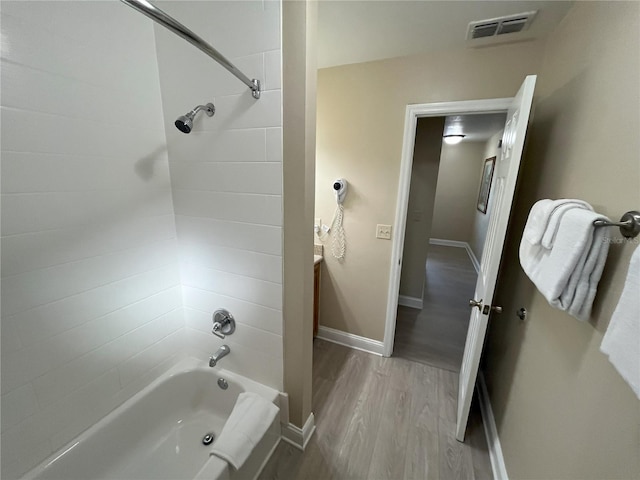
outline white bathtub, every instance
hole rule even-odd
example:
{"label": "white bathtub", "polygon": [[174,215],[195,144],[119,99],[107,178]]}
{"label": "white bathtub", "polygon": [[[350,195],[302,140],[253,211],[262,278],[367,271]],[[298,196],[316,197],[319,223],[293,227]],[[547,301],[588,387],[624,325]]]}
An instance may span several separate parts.
{"label": "white bathtub", "polygon": [[[202,359],[189,358],[182,361],[143,390],[137,394],[26,475],[25,479],[103,480],[182,479],[234,480],[255,478],[279,442],[280,436],[279,417],[275,419],[268,431],[241,469],[235,471],[223,460],[209,454],[213,445],[202,445],[204,434],[212,431],[217,438],[240,392],[253,391],[278,404],[278,391],[219,368],[209,368]],[[228,390],[222,390],[216,382],[222,376],[228,383]]]}

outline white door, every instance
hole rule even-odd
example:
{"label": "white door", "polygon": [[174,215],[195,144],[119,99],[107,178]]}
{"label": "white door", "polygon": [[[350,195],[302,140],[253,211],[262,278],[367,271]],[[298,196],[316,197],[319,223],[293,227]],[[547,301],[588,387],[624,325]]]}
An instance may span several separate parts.
{"label": "white door", "polygon": [[456,438],[460,441],[464,440],[468,417],[489,317],[491,311],[494,292],[520,163],[532,105],[536,76],[527,76],[508,110],[500,157],[496,162],[491,193],[494,202],[488,228],[475,290],[474,299],[469,301],[472,309],[459,380]]}

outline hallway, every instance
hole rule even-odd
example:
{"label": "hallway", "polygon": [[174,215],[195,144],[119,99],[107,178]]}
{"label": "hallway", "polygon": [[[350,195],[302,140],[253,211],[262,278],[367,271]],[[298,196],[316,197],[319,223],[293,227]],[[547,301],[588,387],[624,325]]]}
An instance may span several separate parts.
{"label": "hallway", "polygon": [[436,245],[429,245],[426,266],[426,277],[422,310],[402,306],[398,308],[393,356],[456,372],[460,370],[470,315],[468,302],[473,296],[477,275],[469,256],[464,248]]}
{"label": "hallway", "polygon": [[384,358],[317,339],[314,343],[313,392],[313,408],[316,424],[316,430],[304,453],[286,442],[281,442],[260,476],[259,480],[345,479],[390,480],[413,479],[493,479],[481,417],[477,405],[473,404],[465,444],[455,440],[457,374],[400,358]]}

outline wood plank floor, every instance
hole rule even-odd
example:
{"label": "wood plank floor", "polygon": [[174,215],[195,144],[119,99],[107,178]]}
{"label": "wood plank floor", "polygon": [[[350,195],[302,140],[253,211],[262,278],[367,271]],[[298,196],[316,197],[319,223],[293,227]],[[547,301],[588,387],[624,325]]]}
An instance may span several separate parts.
{"label": "wood plank floor", "polygon": [[426,265],[426,276],[423,306],[423,310],[399,306],[398,311],[393,355],[456,372],[460,370],[470,315],[468,302],[474,293],[477,275],[465,249],[461,248],[436,245],[430,245]]}
{"label": "wood plank floor", "polygon": [[313,409],[316,421],[316,430],[304,453],[285,442],[281,443],[259,477],[260,480],[344,479],[393,480],[412,479],[416,480],[435,479],[493,479],[481,418],[477,406],[473,405],[465,443],[455,441],[456,398],[458,374],[401,358],[384,358],[316,339],[314,345],[313,390]]}

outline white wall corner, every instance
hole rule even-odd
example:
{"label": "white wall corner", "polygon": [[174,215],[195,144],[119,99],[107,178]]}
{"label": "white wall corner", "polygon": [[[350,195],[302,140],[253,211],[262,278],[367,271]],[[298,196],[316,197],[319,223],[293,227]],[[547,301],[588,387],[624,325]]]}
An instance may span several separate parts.
{"label": "white wall corner", "polygon": [[382,356],[384,351],[384,346],[383,342],[356,335],[327,327],[319,326],[317,338],[335,343],[355,349]]}
{"label": "white wall corner", "polygon": [[483,373],[479,372],[477,381],[479,402],[481,411],[492,469],[494,480],[508,480],[508,476],[495,421]]}
{"label": "white wall corner", "polygon": [[282,425],[282,439],[288,443],[303,451],[304,451],[316,428],[315,423],[314,414],[310,412],[310,414],[302,428],[302,429],[290,423],[286,425]]}
{"label": "white wall corner", "polygon": [[398,300],[398,304],[402,306],[419,309],[423,309],[423,299],[420,298],[407,296],[403,295],[399,295]]}

